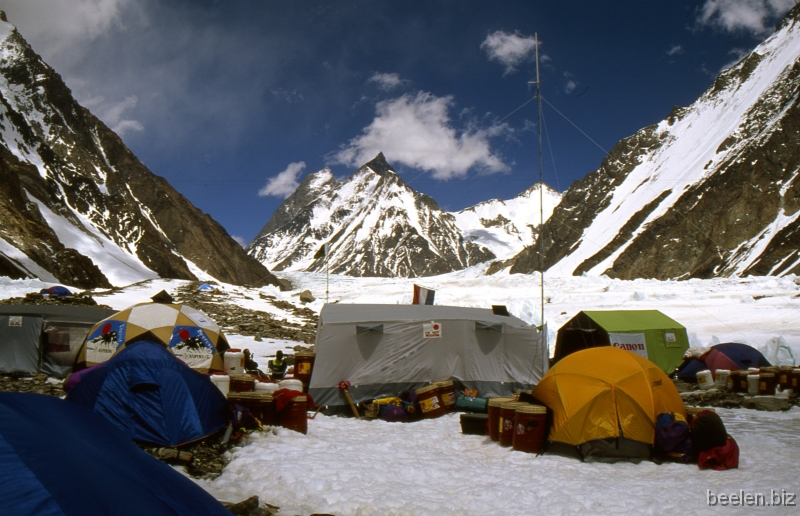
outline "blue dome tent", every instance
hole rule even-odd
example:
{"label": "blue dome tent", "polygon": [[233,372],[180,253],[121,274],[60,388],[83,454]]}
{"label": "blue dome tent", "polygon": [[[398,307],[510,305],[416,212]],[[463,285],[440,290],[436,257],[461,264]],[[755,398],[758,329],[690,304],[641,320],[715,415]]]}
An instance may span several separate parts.
{"label": "blue dome tent", "polygon": [[770,362],[756,349],[748,345],[739,343],[724,343],[713,346],[701,359],[693,358],[687,360],[678,368],[677,377],[683,381],[696,382],[696,373],[703,370],[710,369],[713,373],[720,365],[732,371],[758,367],[771,366]]}
{"label": "blue dome tent", "polygon": [[184,514],[211,516],[230,514],[218,501],[184,475],[142,451],[112,424],[85,407],[48,396],[26,393],[0,393],[0,486],[0,505],[4,514],[42,516],[112,514],[121,516],[150,515],[154,516]]}
{"label": "blue dome tent", "polygon": [[228,405],[226,398],[206,375],[196,372],[182,362],[161,344],[147,341],[132,342],[100,367],[84,375],[67,396],[66,400],[86,406],[104,416],[134,440],[166,446],[175,446],[203,438],[226,426]]}

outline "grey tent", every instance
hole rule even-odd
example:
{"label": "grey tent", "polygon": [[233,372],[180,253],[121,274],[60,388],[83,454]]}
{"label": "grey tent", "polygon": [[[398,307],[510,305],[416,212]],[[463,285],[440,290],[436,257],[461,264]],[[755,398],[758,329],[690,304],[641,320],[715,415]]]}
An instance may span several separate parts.
{"label": "grey tent", "polygon": [[115,311],[91,306],[61,305],[0,305],[0,373],[32,376],[41,372],[54,377],[62,378],[69,374],[79,349],[88,332],[95,323],[115,313]]}
{"label": "grey tent", "polygon": [[495,315],[490,309],[424,305],[325,304],[321,310],[315,345],[316,356],[309,391],[318,406],[341,406],[347,403],[339,390],[340,381],[350,381],[349,393],[356,399],[398,394],[404,390],[418,388],[430,382],[452,379],[458,389],[477,389],[481,396],[507,395],[522,389],[530,390],[547,370],[548,352],[544,333],[514,316]]}

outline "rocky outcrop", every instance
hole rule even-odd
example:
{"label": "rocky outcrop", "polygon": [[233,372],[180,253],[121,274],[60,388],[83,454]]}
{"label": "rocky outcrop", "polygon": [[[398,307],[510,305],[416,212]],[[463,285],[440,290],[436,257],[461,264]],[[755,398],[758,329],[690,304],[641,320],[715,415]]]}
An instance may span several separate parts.
{"label": "rocky outcrop", "polygon": [[243,285],[277,284],[276,278],[262,265],[248,256],[217,222],[194,206],[163,179],[150,172],[109,128],[76,102],[59,75],[38,56],[11,25],[0,21],[0,33],[7,34],[0,44],[0,214],[4,222],[0,228],[0,273],[16,277],[37,277],[82,288],[105,287],[158,277],[196,280],[193,270],[199,269],[224,282]]}

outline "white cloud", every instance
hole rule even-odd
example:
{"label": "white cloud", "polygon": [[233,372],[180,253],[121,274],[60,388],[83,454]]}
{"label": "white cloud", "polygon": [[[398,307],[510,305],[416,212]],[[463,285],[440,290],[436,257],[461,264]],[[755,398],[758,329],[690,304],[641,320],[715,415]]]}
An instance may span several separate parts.
{"label": "white cloud", "polygon": [[697,20],[699,24],[718,28],[730,32],[746,31],[758,36],[762,36],[771,32],[775,21],[784,15],[795,5],[794,0],[707,0],[700,9]]}
{"label": "white cloud", "polygon": [[420,92],[415,95],[407,94],[400,97],[378,103],[376,107],[377,114],[372,123],[363,130],[363,134],[353,139],[341,150],[330,157],[331,163],[359,166],[375,157],[379,152],[383,152],[389,162],[398,163],[415,168],[433,172],[433,177],[444,180],[465,175],[473,167],[483,172],[496,172],[508,170],[508,166],[491,151],[488,131],[474,128],[459,133],[452,127],[448,112],[453,102],[451,97],[438,97],[426,92]]}
{"label": "white cloud", "polygon": [[677,44],[679,45],[672,45],[666,52],[666,54],[670,56],[683,54],[684,51],[681,45]]}
{"label": "white cloud", "polygon": [[481,49],[486,51],[490,60],[495,60],[500,62],[506,67],[504,75],[514,72],[517,66],[523,62],[534,58],[536,46],[535,37],[523,36],[516,32],[512,34],[501,30],[488,35],[481,45]]}
{"label": "white cloud", "polygon": [[[139,121],[123,118],[123,114],[126,110],[134,108],[139,100],[136,96],[128,96],[121,102],[107,106],[101,106],[102,112],[100,117],[111,129],[121,137],[127,133],[133,131],[141,131],[145,128]],[[102,96],[92,100],[102,102]]]}
{"label": "white cloud", "polygon": [[10,23],[24,30],[26,39],[45,40],[49,49],[53,52],[67,51],[77,43],[94,39],[104,34],[114,27],[122,27],[121,12],[127,5],[134,4],[134,0],[74,0],[67,2],[56,0],[4,0],[3,5]]}
{"label": "white cloud", "polygon": [[306,162],[291,162],[286,169],[268,180],[266,185],[258,191],[258,196],[281,196],[285,198],[292,194],[300,184],[297,180],[298,176],[306,166]]}
{"label": "white cloud", "polygon": [[236,241],[240,246],[244,248],[247,244],[246,240],[243,237],[235,235],[231,235],[231,236],[235,242]]}
{"label": "white cloud", "polygon": [[389,91],[403,84],[403,81],[397,73],[376,73],[368,79],[368,82],[375,82],[382,90]]}
{"label": "white cloud", "polygon": [[574,91],[577,86],[577,82],[573,80],[567,80],[564,90],[565,94],[569,94]]}

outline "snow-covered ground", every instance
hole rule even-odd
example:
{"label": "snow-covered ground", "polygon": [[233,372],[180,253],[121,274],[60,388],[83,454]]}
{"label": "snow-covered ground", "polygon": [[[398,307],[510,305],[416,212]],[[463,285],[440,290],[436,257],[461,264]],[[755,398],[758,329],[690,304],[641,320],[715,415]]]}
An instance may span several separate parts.
{"label": "snow-covered ground", "polygon": [[[415,515],[654,514],[754,514],[754,507],[708,507],[709,491],[714,495],[738,493],[763,494],[771,502],[771,491],[798,493],[797,466],[800,456],[800,408],[781,413],[718,409],[729,432],[736,438],[741,450],[739,469],[720,472],[699,469],[696,465],[640,463],[597,464],[561,456],[528,454],[501,447],[487,437],[461,434],[458,414],[412,423],[392,423],[321,416],[309,421],[307,435],[279,428],[276,435],[269,433],[252,435],[245,446],[234,450],[232,461],[217,480],[198,483],[219,499],[240,501],[256,493],[261,500],[281,507],[281,514],[392,515]],[[797,514],[797,506],[760,508],[766,514]]]}
{"label": "snow-covered ground", "polygon": [[[741,448],[740,469],[721,472],[698,470],[696,466],[671,464],[585,464],[567,457],[527,454],[502,448],[485,437],[462,435],[457,414],[410,424],[319,416],[308,422],[308,436],[280,428],[273,434],[255,435],[233,453],[233,460],[218,479],[198,482],[217,498],[236,502],[257,493],[261,500],[281,507],[281,514],[394,515],[533,514],[545,509],[550,514],[575,513],[600,514],[703,514],[796,513],[797,507],[759,509],[719,505],[719,494],[763,494],[768,501],[799,492],[796,469],[800,461],[800,408],[783,413],[718,409],[730,434],[736,438]],[[687,326],[693,344],[706,346],[725,341],[744,342],[762,350],[770,359],[793,360],[800,357],[800,277],[696,280],[677,282],[647,280],[625,281],[594,277],[545,277],[545,314],[553,346],[556,329],[582,309],[658,309]],[[307,288],[318,300],[306,306],[318,311],[326,299],[326,282],[330,303],[410,303],[414,279],[354,278],[301,273],[280,273],[294,284],[295,290],[283,293],[272,287],[257,289],[220,285],[238,305],[274,313],[281,312],[257,295],[262,292],[299,305],[298,294]],[[537,325],[540,321],[539,276],[499,275],[488,277],[479,268],[415,281],[436,291],[436,304],[484,307],[504,303],[511,313]],[[117,310],[148,299],[162,289],[170,290],[183,282],[154,280],[97,299]],[[261,364],[276,350],[300,344],[296,342],[228,335],[233,346],[251,349]],[[20,296],[52,284],[27,280],[14,281],[0,278],[0,298]],[[292,320],[289,312],[276,315]]]}

